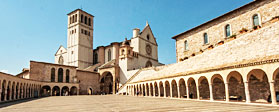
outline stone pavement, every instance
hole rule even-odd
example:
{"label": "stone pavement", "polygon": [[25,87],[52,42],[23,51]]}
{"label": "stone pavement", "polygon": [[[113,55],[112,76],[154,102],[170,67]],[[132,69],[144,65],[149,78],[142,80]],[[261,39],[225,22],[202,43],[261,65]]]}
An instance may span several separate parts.
{"label": "stone pavement", "polygon": [[233,104],[213,102],[194,101],[174,99],[160,98],[138,97],[128,96],[106,95],[102,96],[59,96],[49,97],[31,100],[25,101],[18,101],[2,104],[0,104],[0,112],[50,112],[48,111],[55,112],[79,112],[77,111],[84,112],[111,112],[115,111],[116,112],[121,111],[125,112],[146,111],[160,112],[165,111],[172,111],[195,112],[199,111],[206,112],[230,112],[228,111],[237,112],[241,111],[246,112],[279,112],[279,107],[269,106],[253,105]]}

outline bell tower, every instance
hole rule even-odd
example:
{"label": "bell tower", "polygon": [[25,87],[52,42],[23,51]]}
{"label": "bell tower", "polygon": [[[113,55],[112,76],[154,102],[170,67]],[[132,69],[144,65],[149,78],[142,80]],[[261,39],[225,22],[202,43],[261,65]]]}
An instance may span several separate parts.
{"label": "bell tower", "polygon": [[80,9],[76,9],[68,14],[68,22],[67,41],[67,56],[68,54],[67,64],[73,66],[77,66],[79,69],[83,69],[93,65],[93,22],[94,16]]}

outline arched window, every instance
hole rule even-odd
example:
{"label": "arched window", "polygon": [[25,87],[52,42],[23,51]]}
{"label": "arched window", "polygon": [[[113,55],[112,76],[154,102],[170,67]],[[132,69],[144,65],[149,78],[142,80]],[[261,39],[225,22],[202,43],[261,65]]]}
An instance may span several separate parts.
{"label": "arched window", "polygon": [[77,22],[77,14],[75,14],[75,18],[74,22]]}
{"label": "arched window", "polygon": [[232,36],[231,35],[231,29],[229,24],[225,26],[225,31],[226,37]]}
{"label": "arched window", "polygon": [[188,47],[188,43],[186,39],[184,42],[184,49],[185,51],[189,49]]}
{"label": "arched window", "polygon": [[254,14],[256,15],[253,15],[253,26],[259,26],[260,25],[259,18],[258,14]]}
{"label": "arched window", "polygon": [[81,13],[81,19],[80,17],[81,21],[80,19],[81,23],[83,23],[83,15]]}
{"label": "arched window", "polygon": [[207,33],[204,33],[204,44],[208,44],[208,37]]}
{"label": "arched window", "polygon": [[74,23],[75,19],[74,14],[72,17],[72,23]]}
{"label": "arched window", "polygon": [[85,16],[84,23],[87,24],[87,16]]}
{"label": "arched window", "polygon": [[72,22],[72,17],[70,17],[70,25]]}
{"label": "arched window", "polygon": [[51,71],[51,82],[55,82],[55,68],[52,68]]}
{"label": "arched window", "polygon": [[111,50],[109,48],[108,53],[108,61],[112,60],[111,59]]}
{"label": "arched window", "polygon": [[150,38],[148,33],[147,38],[148,41]]}
{"label": "arched window", "polygon": [[65,63],[64,62],[64,60],[62,56],[60,56],[59,59],[58,63],[61,64]]}
{"label": "arched window", "polygon": [[88,21],[88,25],[91,26],[91,18],[89,18]]}
{"label": "arched window", "polygon": [[70,77],[70,72],[67,68],[66,73],[66,83],[69,83]]}
{"label": "arched window", "polygon": [[63,82],[63,70],[64,69],[60,68],[58,70],[58,82]]}
{"label": "arched window", "polygon": [[152,62],[148,61],[147,60],[145,68],[146,67],[152,67]]}

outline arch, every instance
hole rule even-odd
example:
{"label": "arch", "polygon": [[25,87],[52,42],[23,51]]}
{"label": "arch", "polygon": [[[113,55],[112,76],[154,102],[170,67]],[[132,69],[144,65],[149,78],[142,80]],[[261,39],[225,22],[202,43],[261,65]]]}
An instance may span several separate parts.
{"label": "arch", "polygon": [[161,80],[159,83],[160,96],[160,97],[164,97],[164,89],[163,82]]}
{"label": "arch", "polygon": [[203,38],[204,36],[204,44],[208,44],[208,39],[209,41],[207,33],[204,33]]}
{"label": "arch", "polygon": [[20,84],[19,97],[20,100],[22,98],[23,90],[22,92],[23,86],[21,82]]}
{"label": "arch", "polygon": [[171,84],[172,86],[172,97],[178,97],[177,84],[175,80],[172,80]]}
{"label": "arch", "polygon": [[52,89],[52,96],[60,96],[60,88],[58,86],[54,86]]}
{"label": "arch", "polygon": [[242,75],[237,71],[233,71],[229,73],[227,77],[228,86],[229,94],[229,99],[232,100],[242,101],[247,98],[245,96],[245,91]]}
{"label": "arch", "polygon": [[62,65],[64,62],[63,56],[60,56],[59,59],[58,63]]}
{"label": "arch", "polygon": [[133,89],[134,95],[134,96],[137,95],[136,86],[134,85],[133,87],[134,91]]}
{"label": "arch", "polygon": [[151,96],[154,96],[153,89],[153,85],[154,84],[150,83],[150,92]]}
{"label": "arch", "polygon": [[142,89],[142,85],[140,83],[138,87],[139,87],[139,95],[142,96],[143,95],[142,92],[143,92]]}
{"label": "arch", "polygon": [[93,95],[93,89],[92,88],[88,88],[88,95]]}
{"label": "arch", "polygon": [[152,67],[152,62],[151,61],[147,61],[145,65],[145,67]]}
{"label": "arch", "polygon": [[213,99],[216,100],[225,100],[225,86],[222,76],[220,74],[216,74],[214,75],[213,75],[211,79],[212,81],[212,85]]}
{"label": "arch", "polygon": [[165,81],[165,87],[166,93],[166,97],[170,97],[170,85],[169,81]]}
{"label": "arch", "polygon": [[77,14],[75,14],[75,17],[74,22],[77,22]]}
{"label": "arch", "polygon": [[11,89],[12,87],[11,92],[11,100],[14,100],[15,98],[15,82],[13,82],[11,86],[12,86]]}
{"label": "arch", "polygon": [[66,83],[69,83],[70,81],[70,70],[68,68],[66,71]]}
{"label": "arch", "polygon": [[61,96],[68,96],[69,94],[69,88],[67,86],[63,86],[65,87],[62,87],[61,94]]}
{"label": "arch", "polygon": [[51,90],[50,86],[46,85],[42,87],[41,91],[41,95],[44,96],[51,96]]}
{"label": "arch", "polygon": [[251,101],[256,102],[266,102],[268,101],[268,97],[270,94],[270,88],[267,75],[266,74],[262,69],[254,69],[250,71],[247,76],[248,81],[248,85],[250,96]]}
{"label": "arch", "polygon": [[2,83],[2,88],[1,86],[2,90],[1,97],[1,101],[4,101],[5,99],[5,97],[6,93],[5,95],[6,87],[6,80],[3,80]]}
{"label": "arch", "polygon": [[108,53],[108,61],[112,60],[111,59],[111,50],[109,48]]}
{"label": "arch", "polygon": [[55,82],[55,68],[52,68],[51,71],[51,82]]}
{"label": "arch", "polygon": [[110,72],[107,72],[103,73],[100,84],[101,93],[106,94],[112,94],[113,92],[113,77],[111,73]]}
{"label": "arch", "polygon": [[146,87],[147,93],[146,91],[148,97],[149,95],[150,97],[149,90],[150,92],[149,88],[148,83],[146,83]]}
{"label": "arch", "polygon": [[64,69],[60,68],[58,70],[58,82],[63,82],[63,70]]}
{"label": "arch", "polygon": [[[278,68],[274,71],[273,75],[274,85],[276,96],[277,102],[279,102],[279,68]],[[269,95],[269,100],[270,98],[269,102],[271,102],[271,98]]]}
{"label": "arch", "polygon": [[19,97],[18,98],[19,94],[19,82],[17,82],[16,85],[15,89],[16,89],[15,99],[18,99]]}
{"label": "arch", "polygon": [[189,78],[187,82],[189,94],[189,98],[194,99],[198,98],[197,97],[197,89],[195,81],[192,77],[190,78]]}
{"label": "arch", "polygon": [[184,84],[186,84],[184,79],[182,77],[179,81],[179,87],[180,97],[182,98],[186,98],[187,96],[186,85]]}
{"label": "arch", "polygon": [[6,99],[7,101],[10,100],[11,92],[11,82],[9,80],[7,87],[7,92]]}
{"label": "arch", "polygon": [[253,27],[261,25],[260,24],[260,18],[258,14],[254,14],[252,17],[253,25]]}
{"label": "arch", "polygon": [[91,18],[89,18],[88,21],[88,25],[91,26]]}
{"label": "arch", "polygon": [[83,14],[81,14],[81,18],[80,19],[81,23],[83,23]]}
{"label": "arch", "polygon": [[70,95],[77,95],[78,94],[77,87],[76,86],[72,86],[70,90]]}
{"label": "arch", "polygon": [[159,90],[157,82],[154,83],[155,92],[155,96],[159,96]]}
{"label": "arch", "polygon": [[232,36],[231,35],[231,28],[230,24],[227,24],[225,27],[225,33],[226,37]]}
{"label": "arch", "polygon": [[87,24],[87,16],[85,16],[84,21],[85,24]]}
{"label": "arch", "polygon": [[204,99],[209,100],[210,99],[210,95],[209,84],[208,79],[204,76],[203,76],[199,78],[198,82],[199,82],[198,86],[200,95],[200,99]]}

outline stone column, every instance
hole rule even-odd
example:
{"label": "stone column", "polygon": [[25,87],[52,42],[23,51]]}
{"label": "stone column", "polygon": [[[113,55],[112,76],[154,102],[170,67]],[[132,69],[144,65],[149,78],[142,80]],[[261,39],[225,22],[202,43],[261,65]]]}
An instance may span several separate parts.
{"label": "stone column", "polygon": [[246,103],[251,103],[249,89],[249,82],[244,82],[245,90],[246,99]]}
{"label": "stone column", "polygon": [[178,98],[182,97],[181,96],[180,93],[180,87],[178,83],[177,85],[177,90]]}
{"label": "stone column", "polygon": [[[2,89],[0,89],[0,101],[1,103],[1,99],[2,95],[1,97],[2,93]],[[1,87],[1,83],[0,85]]]}
{"label": "stone column", "polygon": [[274,81],[273,81],[271,82],[270,83],[270,89],[272,102],[273,105],[277,105],[276,92],[275,93]]}
{"label": "stone column", "polygon": [[199,88],[199,84],[195,84],[198,86],[196,86],[197,94],[197,100],[200,100]]}
{"label": "stone column", "polygon": [[164,96],[166,99],[166,89],[165,85],[163,85],[164,89]]}
{"label": "stone column", "polygon": [[225,83],[225,92],[226,102],[229,102],[229,92],[228,83]]}
{"label": "stone column", "polygon": [[2,101],[6,101],[7,99],[7,89],[5,89],[4,92],[5,93],[4,96],[4,100]]}
{"label": "stone column", "polygon": [[149,87],[151,87],[149,83],[148,88],[149,95],[151,98],[151,88]]}
{"label": "stone column", "polygon": [[188,99],[190,99],[189,94],[189,88],[187,84],[186,86],[186,88],[187,92],[186,90],[187,98]]}
{"label": "stone column", "polygon": [[209,83],[210,96],[210,101],[214,101],[213,94],[212,83]]}

